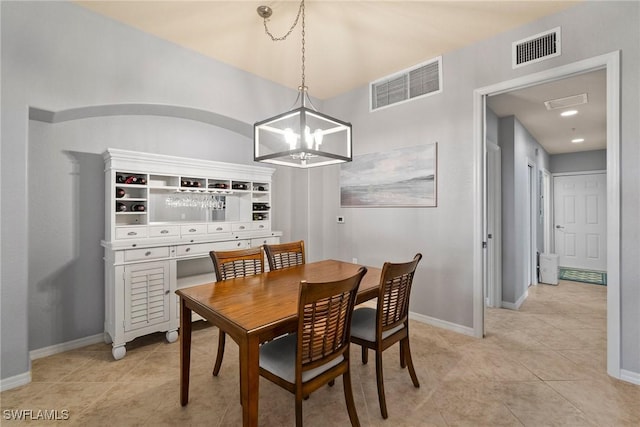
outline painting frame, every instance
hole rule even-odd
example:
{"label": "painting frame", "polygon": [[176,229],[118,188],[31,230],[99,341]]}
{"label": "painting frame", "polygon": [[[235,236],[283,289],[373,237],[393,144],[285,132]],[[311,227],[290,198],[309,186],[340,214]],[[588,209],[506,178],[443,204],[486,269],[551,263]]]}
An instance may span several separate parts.
{"label": "painting frame", "polygon": [[437,179],[438,153],[438,142],[433,142],[414,146],[402,147],[391,150],[354,156],[353,161],[341,165],[340,174],[340,207],[345,208],[415,207],[438,207]]}

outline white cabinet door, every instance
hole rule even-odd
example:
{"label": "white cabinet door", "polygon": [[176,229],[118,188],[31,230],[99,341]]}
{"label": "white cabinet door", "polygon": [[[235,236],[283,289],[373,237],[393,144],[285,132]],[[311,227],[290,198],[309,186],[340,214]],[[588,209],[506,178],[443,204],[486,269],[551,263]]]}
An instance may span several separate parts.
{"label": "white cabinet door", "polygon": [[597,174],[558,176],[554,178],[554,218],[555,250],[559,257],[559,266],[605,271],[606,265],[606,174]]}
{"label": "white cabinet door", "polygon": [[169,319],[170,282],[168,261],[154,262],[135,264],[125,266],[125,331],[129,331],[168,321]]}

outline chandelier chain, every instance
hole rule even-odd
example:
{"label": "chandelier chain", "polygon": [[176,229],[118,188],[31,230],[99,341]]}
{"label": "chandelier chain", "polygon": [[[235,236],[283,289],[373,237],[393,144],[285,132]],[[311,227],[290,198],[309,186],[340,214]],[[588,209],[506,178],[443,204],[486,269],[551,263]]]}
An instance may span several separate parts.
{"label": "chandelier chain", "polygon": [[305,26],[305,2],[306,1],[302,0],[300,4],[298,12],[296,17],[293,23],[287,32],[283,36],[279,37],[274,36],[268,28],[267,22],[269,18],[265,17],[263,19],[263,23],[266,34],[270,37],[272,41],[283,41],[287,39],[297,25],[302,16],[302,31],[301,64],[302,78],[300,90],[306,90],[305,61],[305,33],[306,35]]}
{"label": "chandelier chain", "polygon": [[302,0],[301,3],[300,9],[302,13],[302,29],[301,33],[302,37],[301,46],[301,67],[302,73],[301,90],[306,90],[305,75],[305,32],[306,34],[305,27],[305,9],[304,0]]}
{"label": "chandelier chain", "polygon": [[295,28],[303,11],[304,7],[304,0],[302,0],[296,17],[293,23],[287,32],[283,36],[279,37],[274,36],[268,28],[267,23],[268,19],[267,17],[263,18],[263,23],[266,34],[270,37],[272,41],[283,41],[287,39],[287,38],[292,32]]}

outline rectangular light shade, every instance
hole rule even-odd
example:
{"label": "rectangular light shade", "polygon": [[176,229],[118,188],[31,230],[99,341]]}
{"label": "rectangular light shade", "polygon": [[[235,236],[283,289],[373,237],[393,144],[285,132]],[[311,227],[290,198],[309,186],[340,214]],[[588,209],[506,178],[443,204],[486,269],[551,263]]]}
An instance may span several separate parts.
{"label": "rectangular light shade", "polygon": [[303,106],[254,124],[254,161],[304,168],[347,162],[352,161],[352,125],[348,123],[307,108]]}

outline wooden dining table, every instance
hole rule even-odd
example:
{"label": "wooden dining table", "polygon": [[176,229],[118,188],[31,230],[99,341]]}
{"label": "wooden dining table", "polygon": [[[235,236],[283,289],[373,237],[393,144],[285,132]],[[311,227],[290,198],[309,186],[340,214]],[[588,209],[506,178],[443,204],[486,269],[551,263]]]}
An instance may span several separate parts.
{"label": "wooden dining table", "polygon": [[[295,332],[297,324],[299,284],[303,280],[310,282],[326,282],[339,280],[356,274],[361,265],[334,260],[324,260],[284,269],[176,290],[180,298],[180,362],[181,366],[180,387],[180,398],[182,407],[188,404],[192,325],[192,311],[197,313],[232,338],[239,345],[240,385],[243,420],[243,426],[258,426],[259,376],[259,350],[260,344],[286,333]],[[361,281],[357,295],[356,305],[377,297],[381,269],[367,266],[368,271]]]}

